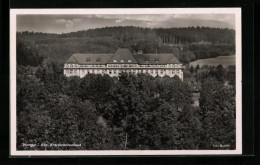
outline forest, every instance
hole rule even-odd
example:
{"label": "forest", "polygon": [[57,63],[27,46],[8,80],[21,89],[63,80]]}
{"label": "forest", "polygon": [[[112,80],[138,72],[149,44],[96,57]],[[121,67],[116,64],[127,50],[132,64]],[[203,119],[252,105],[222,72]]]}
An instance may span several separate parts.
{"label": "forest", "polygon": [[[210,149],[214,150],[235,149],[236,139],[235,125],[236,117],[235,90],[235,65],[224,68],[220,65],[216,67],[212,66],[186,66],[184,70],[184,82],[177,77],[153,77],[148,74],[121,74],[118,78],[105,75],[88,74],[84,78],[74,77],[64,77],[63,72],[63,65],[54,59],[42,57],[39,49],[18,44],[17,49],[17,145],[17,150],[189,150]],[[192,92],[200,92],[199,106],[193,106]],[[45,146],[40,144],[80,144],[80,146]],[[38,144],[34,147],[23,146],[23,144]],[[226,147],[217,147],[222,145]]]}
{"label": "forest", "polygon": [[[171,28],[164,29],[160,28],[155,29],[136,27],[131,26],[123,27],[109,27],[86,30],[68,33],[57,34],[53,34],[37,32],[17,32],[17,44],[28,49],[31,49],[42,57],[55,59],[59,63],[64,63],[73,53],[114,53],[119,48],[125,47],[130,49],[134,53],[141,50],[145,53],[173,53],[181,62],[186,63],[199,59],[210,58],[220,56],[235,55],[235,31],[231,29],[226,29],[203,27]],[[18,61],[24,59],[18,59]]]}

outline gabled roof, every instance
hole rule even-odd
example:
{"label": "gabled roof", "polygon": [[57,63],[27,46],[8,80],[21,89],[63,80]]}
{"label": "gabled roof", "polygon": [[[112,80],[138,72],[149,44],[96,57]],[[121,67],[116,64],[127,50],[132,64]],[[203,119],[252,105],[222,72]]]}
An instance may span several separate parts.
{"label": "gabled roof", "polygon": [[137,63],[136,59],[134,57],[130,51],[129,49],[125,48],[119,48],[112,57],[109,61],[108,63]]}
{"label": "gabled roof", "polygon": [[139,64],[180,64],[180,61],[172,54],[138,54],[134,55],[134,56],[136,60],[137,60]]}
{"label": "gabled roof", "polygon": [[74,54],[65,62],[68,63],[73,63],[85,65],[90,64],[104,64],[108,63],[109,59],[114,55],[112,54]]}

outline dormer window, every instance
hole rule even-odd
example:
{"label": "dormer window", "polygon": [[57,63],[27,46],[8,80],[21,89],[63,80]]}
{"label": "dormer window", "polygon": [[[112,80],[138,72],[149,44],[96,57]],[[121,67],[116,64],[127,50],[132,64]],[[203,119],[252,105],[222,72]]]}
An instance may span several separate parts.
{"label": "dormer window", "polygon": [[101,60],[101,58],[97,58],[96,61],[96,62],[100,62]]}
{"label": "dormer window", "polygon": [[128,60],[128,62],[132,62],[132,60]]}
{"label": "dormer window", "polygon": [[117,60],[113,60],[113,62],[117,62]]}
{"label": "dormer window", "polygon": [[154,61],[157,63],[159,62],[159,59],[157,58],[156,57]]}
{"label": "dormer window", "polygon": [[121,60],[121,62],[124,62],[124,60]]}
{"label": "dormer window", "polygon": [[86,62],[90,62],[90,58],[86,58]]}

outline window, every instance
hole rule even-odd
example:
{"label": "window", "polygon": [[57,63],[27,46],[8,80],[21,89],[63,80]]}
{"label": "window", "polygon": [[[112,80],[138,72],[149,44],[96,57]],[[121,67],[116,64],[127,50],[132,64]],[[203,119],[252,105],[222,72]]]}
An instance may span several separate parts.
{"label": "window", "polygon": [[159,62],[159,58],[155,58],[155,60],[154,60],[156,63]]}
{"label": "window", "polygon": [[132,62],[132,60],[128,60],[128,62]]}
{"label": "window", "polygon": [[86,62],[90,62],[91,59],[90,58],[86,58]]}
{"label": "window", "polygon": [[161,70],[161,74],[163,74],[163,70]]}
{"label": "window", "polygon": [[124,62],[124,60],[121,60],[121,62]]}
{"label": "window", "polygon": [[117,62],[117,60],[113,60],[113,62]]}
{"label": "window", "polygon": [[101,60],[101,58],[97,58],[96,61],[96,62],[100,62]]}

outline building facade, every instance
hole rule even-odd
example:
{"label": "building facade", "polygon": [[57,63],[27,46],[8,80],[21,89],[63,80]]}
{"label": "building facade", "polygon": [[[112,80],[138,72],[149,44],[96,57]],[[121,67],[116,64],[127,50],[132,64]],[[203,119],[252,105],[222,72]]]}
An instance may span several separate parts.
{"label": "building facade", "polygon": [[151,75],[155,77],[156,76],[164,77],[165,76],[174,77],[176,74],[183,81],[183,69],[182,65],[178,59],[172,54],[144,54],[140,53],[136,54],[132,54],[128,49],[119,49],[113,54],[74,54],[65,62],[64,67],[64,75],[68,77],[73,76],[78,76],[82,78],[87,74],[107,74],[112,77],[117,76],[121,73],[124,72],[136,74],[139,73],[146,73]]}

